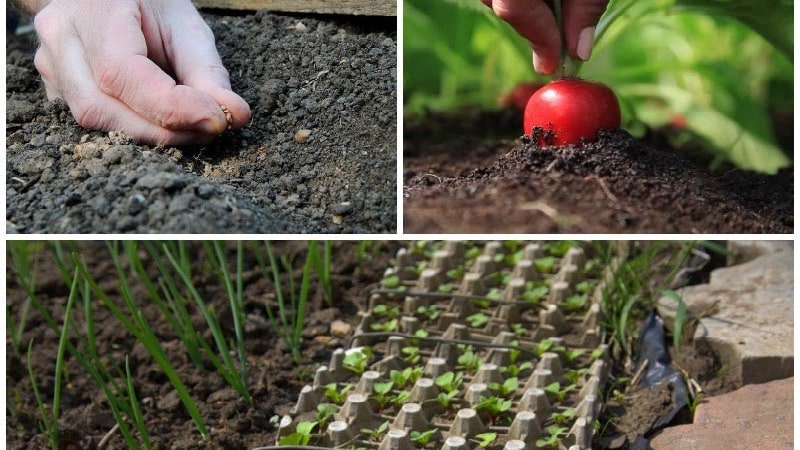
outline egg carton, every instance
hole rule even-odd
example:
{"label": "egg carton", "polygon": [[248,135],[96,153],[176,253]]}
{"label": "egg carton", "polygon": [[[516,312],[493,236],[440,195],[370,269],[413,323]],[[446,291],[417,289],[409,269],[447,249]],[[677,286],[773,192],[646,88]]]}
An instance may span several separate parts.
{"label": "egg carton", "polygon": [[[548,243],[489,242],[478,246],[468,242],[450,241],[438,243],[414,243],[398,252],[395,265],[385,271],[383,287],[369,295],[368,306],[346,347],[334,351],[328,365],[317,368],[313,382],[302,389],[292,413],[282,418],[278,437],[295,433],[297,423],[316,420],[319,404],[328,404],[336,411],[316,437],[317,443],[328,448],[381,449],[514,449],[537,448],[537,441],[550,438],[550,448],[590,449],[611,359],[601,328],[600,299],[617,263],[603,269],[592,265],[592,247],[587,243],[548,255]],[[345,402],[335,405],[327,393],[331,390],[347,392]],[[418,437],[427,432],[430,440],[424,447]]]}

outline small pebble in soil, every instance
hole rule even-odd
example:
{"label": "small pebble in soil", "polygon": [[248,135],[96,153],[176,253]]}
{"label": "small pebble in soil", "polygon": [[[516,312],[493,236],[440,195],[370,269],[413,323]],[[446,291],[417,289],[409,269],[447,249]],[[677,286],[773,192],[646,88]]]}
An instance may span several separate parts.
{"label": "small pebble in soil", "polygon": [[331,219],[334,224],[341,224],[343,220],[342,216],[334,214],[334,215],[331,216]]}
{"label": "small pebble in soil", "polygon": [[305,143],[309,138],[311,134],[311,130],[305,129],[300,129],[295,133],[294,138],[297,143]]}
{"label": "small pebble in soil", "polygon": [[349,214],[354,210],[353,206],[351,202],[345,201],[334,205],[332,209],[334,214],[342,216]]}

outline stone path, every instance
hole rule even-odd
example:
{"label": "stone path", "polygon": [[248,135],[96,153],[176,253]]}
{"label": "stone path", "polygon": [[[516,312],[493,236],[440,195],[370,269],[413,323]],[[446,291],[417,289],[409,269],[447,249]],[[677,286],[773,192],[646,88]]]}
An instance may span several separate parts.
{"label": "stone path", "polygon": [[[697,407],[694,423],[668,428],[653,438],[650,443],[653,450],[684,449],[688,450],[793,449],[793,312],[794,308],[793,249],[791,242],[773,241],[743,241],[732,244],[731,259],[741,264],[712,271],[709,284],[688,287],[679,291],[691,316],[702,318],[695,328],[689,327],[695,339],[708,343],[720,356],[722,362],[744,386],[736,391],[706,399]],[[676,303],[663,297],[659,302],[659,312],[671,329]]]}
{"label": "stone path", "polygon": [[653,450],[679,449],[684,450],[740,450],[765,449],[776,450],[793,448],[793,377],[761,384],[749,385],[731,393],[708,398],[696,408],[695,423],[668,428],[652,439],[650,443]]}

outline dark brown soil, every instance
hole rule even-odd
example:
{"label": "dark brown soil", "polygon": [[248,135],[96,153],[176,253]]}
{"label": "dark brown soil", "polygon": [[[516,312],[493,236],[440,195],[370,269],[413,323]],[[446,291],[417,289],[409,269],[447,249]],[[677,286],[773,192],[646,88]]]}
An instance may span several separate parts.
{"label": "dark brown soil", "polygon": [[[157,147],[133,144],[123,137],[81,129],[63,105],[48,103],[32,61],[35,48],[32,35],[7,38],[7,230],[13,233],[388,233],[396,230],[396,24],[394,19],[278,15],[259,13],[241,16],[204,15],[215,34],[220,55],[231,76],[233,88],[252,106],[253,122],[242,131],[227,133],[208,147]],[[294,135],[300,129],[312,130],[306,143],[295,142]]]}
{"label": "dark brown soil", "polygon": [[[301,388],[313,378],[313,370],[329,361],[331,352],[345,343],[329,334],[330,324],[335,318],[352,321],[368,290],[375,287],[399,243],[373,243],[363,264],[356,263],[355,242],[335,243],[333,271],[336,301],[333,307],[326,307],[316,291],[312,291],[312,304],[305,323],[302,364],[296,365],[284,343],[265,322],[264,296],[273,293],[272,285],[254,271],[246,275],[246,306],[249,331],[246,339],[250,391],[255,401],[251,407],[213,370],[199,368],[189,361],[184,348],[156,307],[149,302],[140,284],[135,287],[142,310],[199,407],[212,437],[205,445],[163,373],[141,345],[101,305],[94,308],[100,354],[124,368],[124,357],[129,356],[137,394],[155,449],[245,449],[275,444],[275,427],[269,420],[276,414],[285,414],[293,405]],[[16,355],[7,337],[7,448],[12,449],[46,449],[47,445],[37,426],[38,411],[26,366],[25,356],[28,340],[35,339],[32,363],[39,388],[48,403],[53,393],[54,365],[58,337],[34,310],[31,315],[23,337],[22,358]],[[72,357],[66,357],[66,380],[62,394],[61,430],[82,449],[92,449],[115,424],[104,395]],[[49,254],[45,253],[38,262],[37,294],[58,322],[63,315],[68,292]],[[80,248],[99,284],[113,295],[118,286],[118,280],[103,243],[83,242]],[[225,311],[225,296],[216,278],[197,275],[197,286],[209,306],[217,311]],[[8,285],[7,308],[10,317],[18,317],[25,296],[15,282]],[[299,255],[295,265],[302,264],[305,242],[275,243],[277,254]],[[107,449],[127,448],[117,432],[108,443]],[[72,314],[80,330],[83,326],[82,309],[77,307]],[[193,322],[199,327],[205,320],[194,311]],[[253,264],[252,258],[246,258],[247,268]],[[233,336],[233,329],[227,329],[228,336]]]}
{"label": "dark brown soil", "polygon": [[432,114],[424,119],[407,118],[404,134],[404,231],[411,233],[776,233],[791,233],[793,229],[793,171],[785,170],[771,177],[732,169],[719,173],[709,173],[706,164],[697,163],[678,154],[656,135],[639,141],[623,131],[604,132],[597,142],[581,147],[538,148],[519,136],[519,122],[516,112],[467,111],[452,116]]}

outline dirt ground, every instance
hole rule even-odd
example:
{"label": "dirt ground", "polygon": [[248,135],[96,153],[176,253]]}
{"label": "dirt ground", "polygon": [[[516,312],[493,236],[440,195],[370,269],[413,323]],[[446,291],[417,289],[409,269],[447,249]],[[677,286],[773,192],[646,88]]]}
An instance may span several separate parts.
{"label": "dirt ground", "polygon": [[[174,450],[204,448],[235,450],[274,445],[277,431],[272,417],[288,413],[295,404],[301,388],[312,381],[315,368],[329,363],[332,350],[346,345],[345,338],[331,336],[330,325],[336,318],[357,325],[356,312],[366,310],[369,290],[377,288],[385,270],[403,242],[379,242],[371,244],[363,261],[358,263],[355,242],[334,243],[332,271],[335,303],[331,308],[323,302],[313,283],[302,348],[303,362],[296,366],[284,343],[266,323],[264,298],[272,293],[272,285],[256,271],[245,270],[246,348],[249,369],[248,383],[255,402],[250,406],[228,386],[217,372],[197,367],[189,360],[181,344],[159,310],[149,301],[142,285],[134,281],[133,295],[199,407],[211,435],[210,442],[204,443],[164,375],[143,347],[102,306],[94,307],[99,353],[120,364],[129,355],[134,383],[154,448]],[[103,395],[88,375],[82,371],[73,358],[67,357],[60,424],[64,440],[81,448],[93,448],[113,428],[114,422]],[[48,448],[36,422],[39,414],[26,365],[24,348],[17,354],[7,333],[6,338],[7,448],[15,450]],[[597,448],[627,448],[636,433],[647,429],[670,405],[667,387],[652,391],[630,391],[618,397],[611,390],[601,420],[614,419],[595,440]],[[59,337],[42,319],[38,311],[32,310],[21,340],[25,345],[34,338],[32,365],[39,389],[47,399],[52,392],[55,357]],[[69,292],[48,252],[43,252],[36,267],[37,279],[36,293],[55,318],[62,316]],[[681,367],[698,380],[709,396],[736,388],[718,381],[719,366],[705,350],[685,345],[677,359]],[[119,281],[103,243],[83,241],[79,248],[97,282],[113,298],[117,298]],[[225,296],[216,278],[202,275],[198,269],[194,282],[202,296],[215,311],[227,311]],[[7,311],[10,318],[19,316],[26,295],[9,271],[7,275]],[[304,255],[305,246],[302,242],[275,243],[277,254]],[[122,439],[116,432],[105,449],[125,449]],[[79,330],[83,325],[81,307],[76,306],[73,315]],[[199,328],[205,322],[197,311],[192,311],[193,321]],[[233,335],[232,324],[222,320],[225,332]],[[156,274],[155,266],[145,258],[149,273]],[[254,267],[252,258],[246,257],[244,268]],[[203,258],[195,258],[197,268],[204,264]],[[303,258],[298,258],[294,267],[299,271]],[[613,387],[624,391],[624,380]],[[625,373],[618,371],[612,378],[622,377]]]}
{"label": "dirt ground", "polygon": [[517,113],[510,111],[492,112],[467,110],[454,115],[432,114],[424,118],[406,118],[404,128],[404,231],[411,233],[787,233],[793,232],[793,171],[789,169],[771,177],[732,169],[710,174],[707,161],[694,161],[675,152],[662,137],[653,135],[637,141],[624,131],[607,133],[596,142],[581,148],[568,147],[539,149],[520,138],[520,121]]}
{"label": "dirt ground", "polygon": [[[243,130],[226,134],[206,147],[162,147],[135,145],[120,135],[83,130],[63,105],[48,103],[32,61],[35,48],[32,35],[7,38],[7,230],[11,233],[386,233],[396,231],[396,25],[394,19],[277,15],[264,13],[236,16],[208,14],[204,15],[217,37],[217,45],[235,90],[252,106],[253,122]],[[294,136],[299,129],[312,130],[306,143],[296,143]]]}

